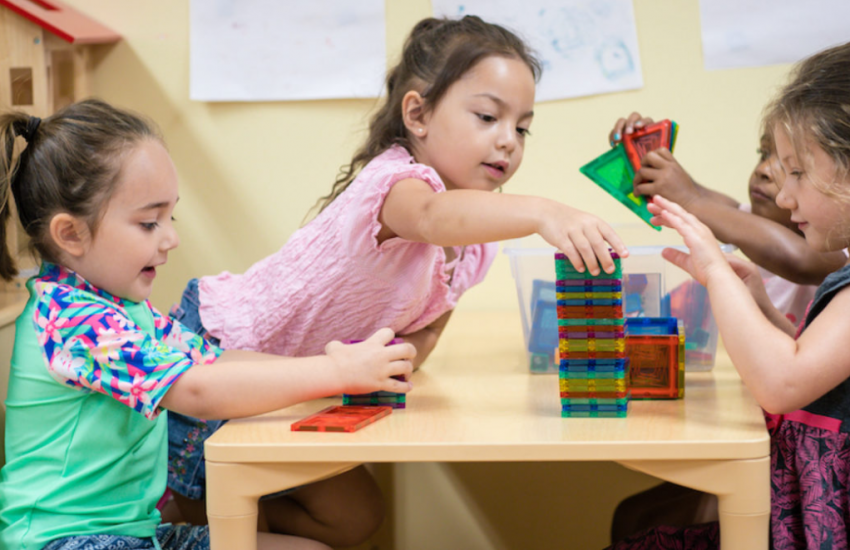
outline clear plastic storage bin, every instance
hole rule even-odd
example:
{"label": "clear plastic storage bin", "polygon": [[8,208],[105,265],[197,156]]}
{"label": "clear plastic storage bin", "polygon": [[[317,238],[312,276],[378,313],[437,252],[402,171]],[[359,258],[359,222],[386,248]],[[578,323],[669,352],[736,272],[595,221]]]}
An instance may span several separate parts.
{"label": "clear plastic storage bin", "polygon": [[[710,370],[714,364],[718,335],[718,330],[711,311],[706,289],[683,271],[662,258],[661,252],[667,245],[687,250],[678,243],[628,246],[630,255],[622,260],[624,279],[624,312],[626,317],[675,317],[683,321],[686,335],[686,371]],[[554,363],[554,355],[558,342],[555,290],[554,248],[537,235],[531,237],[510,241],[505,244],[503,252],[508,255],[517,291],[525,343],[528,351],[529,367],[532,372],[557,372],[558,367]],[[725,251],[735,251],[735,246],[723,245]],[[616,228],[623,237],[622,228]]]}

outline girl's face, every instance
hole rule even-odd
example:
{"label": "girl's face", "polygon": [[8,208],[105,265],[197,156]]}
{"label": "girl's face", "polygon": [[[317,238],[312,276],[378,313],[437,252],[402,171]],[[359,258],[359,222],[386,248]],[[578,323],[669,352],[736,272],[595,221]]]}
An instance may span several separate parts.
{"label": "girl's face", "polygon": [[752,213],[759,216],[781,224],[798,233],[797,225],[791,221],[791,213],[777,205],[776,198],[780,187],[778,179],[783,177],[782,169],[772,150],[773,149],[768,136],[762,136],[759,152],[760,159],[749,180],[749,192]]}
{"label": "girl's face", "polygon": [[178,199],[177,173],[171,159],[162,144],[155,140],[149,139],[141,142],[125,154],[115,192],[108,202],[95,235],[84,242],[84,252],[72,267],[90,283],[116,296],[140,303],[149,297],[157,267],[166,263],[167,253],[178,245],[179,239],[173,226],[172,213]]}
{"label": "girl's face", "polygon": [[411,128],[414,158],[419,162],[434,167],[448,189],[472,189],[492,191],[506,183],[517,170],[523,158],[525,139],[532,121],[535,86],[533,75],[528,66],[520,60],[501,56],[490,56],[479,62],[450,87],[436,106],[424,115],[416,127]]}
{"label": "girl's face", "polygon": [[809,246],[821,252],[841,250],[850,244],[850,203],[828,196],[819,190],[816,184],[821,186],[850,185],[848,181],[836,181],[837,175],[836,165],[830,156],[810,139],[806,140],[806,159],[799,159],[789,137],[781,126],[777,125],[774,129],[777,155],[785,173],[782,187],[776,198],[777,205],[791,211],[791,220],[804,235]]}

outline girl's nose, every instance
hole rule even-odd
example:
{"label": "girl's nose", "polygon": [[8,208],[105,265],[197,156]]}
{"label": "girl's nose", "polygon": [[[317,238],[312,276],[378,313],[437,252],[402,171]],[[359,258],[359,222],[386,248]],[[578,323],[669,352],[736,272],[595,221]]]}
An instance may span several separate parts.
{"label": "girl's nose", "polygon": [[796,206],[795,202],[788,192],[787,186],[782,186],[779,191],[775,199],[776,204],[781,208],[788,210],[794,210]]}
{"label": "girl's nose", "polygon": [[771,159],[767,158],[762,161],[757,165],[756,169],[756,173],[762,181],[773,182],[774,180],[773,171]]}
{"label": "girl's nose", "polygon": [[506,149],[508,152],[512,152],[517,146],[517,136],[516,129],[511,125],[504,125],[499,131],[497,139],[497,147]]}
{"label": "girl's nose", "polygon": [[165,235],[161,243],[162,249],[166,251],[171,250],[175,248],[179,245],[179,236],[176,230],[172,224],[169,224]]}

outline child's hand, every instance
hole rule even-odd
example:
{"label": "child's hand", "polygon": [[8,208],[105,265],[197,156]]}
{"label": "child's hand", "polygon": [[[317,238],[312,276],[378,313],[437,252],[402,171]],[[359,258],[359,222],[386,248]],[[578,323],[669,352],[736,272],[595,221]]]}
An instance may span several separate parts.
{"label": "child's hand", "polygon": [[677,161],[669,150],[664,147],[647,153],[642,160],[642,168],[636,172],[634,180],[634,194],[639,195],[659,195],[686,208],[694,200],[698,197],[700,192],[698,187],[693,180]]}
{"label": "child's hand", "polygon": [[710,229],[682,207],[660,196],[655,196],[648,206],[650,212],[655,215],[651,220],[653,224],[666,226],[676,230],[683,238],[690,253],[670,248],[665,249],[661,252],[664,258],[689,273],[697,281],[706,286],[708,280],[716,270],[730,269],[729,264]]}
{"label": "child's hand", "polygon": [[[395,336],[390,328],[382,328],[361,343],[345,345],[338,341],[329,342],[325,349],[326,355],[330,357],[337,367],[338,376],[342,383],[342,392],[352,394],[370,393],[377,391],[387,391],[406,394],[412,386],[408,380],[413,370],[412,361],[416,354],[416,348],[408,343],[386,346]],[[401,376],[404,380],[395,380],[393,376]]]}
{"label": "child's hand", "polygon": [[762,305],[765,301],[770,304],[770,300],[767,294],[761,274],[757,265],[752,262],[739,258],[731,254],[725,254],[726,258],[730,266],[738,277],[744,282],[751,295],[753,296],[758,305]]}
{"label": "child's hand", "polygon": [[638,129],[653,123],[653,119],[648,117],[642,117],[638,112],[634,112],[626,118],[621,118],[616,122],[614,127],[609,134],[609,146],[614,147],[620,143],[625,135],[633,133],[635,129]]}
{"label": "child's hand", "polygon": [[546,241],[565,254],[575,269],[580,272],[584,272],[585,268],[594,276],[600,274],[599,262],[606,273],[614,272],[615,266],[609,250],[609,246],[623,258],[628,257],[628,251],[619,237],[609,225],[599,218],[593,215],[556,202],[551,201],[552,208],[544,213],[538,232]]}

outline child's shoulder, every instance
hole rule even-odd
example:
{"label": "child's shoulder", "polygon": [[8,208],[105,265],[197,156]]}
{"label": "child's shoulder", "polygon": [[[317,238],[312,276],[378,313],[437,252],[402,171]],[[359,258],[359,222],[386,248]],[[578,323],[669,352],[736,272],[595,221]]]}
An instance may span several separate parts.
{"label": "child's shoulder", "polygon": [[393,185],[403,179],[417,179],[427,182],[436,192],[445,191],[445,186],[436,171],[430,166],[417,162],[408,150],[400,145],[393,145],[370,161],[358,177],[363,182],[373,183],[376,181],[383,182],[386,192]]}

